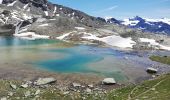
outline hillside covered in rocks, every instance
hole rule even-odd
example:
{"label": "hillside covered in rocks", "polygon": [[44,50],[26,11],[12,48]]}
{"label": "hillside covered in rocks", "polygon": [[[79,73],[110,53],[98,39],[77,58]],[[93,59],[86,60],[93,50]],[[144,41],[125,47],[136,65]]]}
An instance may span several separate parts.
{"label": "hillside covered in rocks", "polygon": [[67,41],[95,43],[105,45],[122,48],[145,49],[159,49],[170,50],[169,36],[162,35],[158,35],[151,33],[143,32],[139,30],[129,28],[125,26],[120,25],[116,23],[108,23],[105,19],[98,17],[94,17],[77,10],[60,5],[51,3],[46,0],[2,0],[0,3],[0,34],[5,35],[13,35],[22,38],[32,40],[42,38],[60,39],[61,40]]}

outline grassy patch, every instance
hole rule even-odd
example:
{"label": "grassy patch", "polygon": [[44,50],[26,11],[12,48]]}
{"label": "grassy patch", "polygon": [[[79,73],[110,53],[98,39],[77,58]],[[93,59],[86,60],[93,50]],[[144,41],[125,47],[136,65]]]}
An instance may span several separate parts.
{"label": "grassy patch", "polygon": [[134,85],[128,86],[124,88],[115,90],[110,92],[109,97],[108,95],[108,100],[128,100],[126,99],[130,98],[130,100],[137,100],[135,99],[144,100],[170,100],[170,74],[166,75],[164,75],[154,80],[152,80],[146,81],[141,84],[137,85]]}
{"label": "grassy patch", "polygon": [[160,62],[161,63],[170,65],[170,56],[150,56],[149,58],[153,61]]}

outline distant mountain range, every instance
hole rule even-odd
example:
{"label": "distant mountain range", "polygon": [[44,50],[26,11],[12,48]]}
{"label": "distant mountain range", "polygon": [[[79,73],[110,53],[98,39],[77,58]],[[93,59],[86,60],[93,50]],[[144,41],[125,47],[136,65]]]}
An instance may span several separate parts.
{"label": "distant mountain range", "polygon": [[151,32],[161,34],[165,34],[170,35],[170,19],[167,18],[157,19],[141,18],[143,17],[135,16],[137,17],[121,20],[117,20],[114,18],[106,18],[106,22],[110,23],[114,23],[123,25],[127,26],[131,28],[136,28],[143,31],[147,32]]}

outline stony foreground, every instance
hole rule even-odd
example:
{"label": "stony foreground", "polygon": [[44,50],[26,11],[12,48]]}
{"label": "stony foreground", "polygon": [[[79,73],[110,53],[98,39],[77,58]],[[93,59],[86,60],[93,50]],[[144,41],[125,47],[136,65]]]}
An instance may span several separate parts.
{"label": "stony foreground", "polygon": [[17,81],[0,80],[0,94],[1,100],[27,100],[59,100],[57,99],[62,100],[169,100],[170,96],[170,74],[166,74],[168,75],[163,75],[155,79],[143,82],[142,84],[134,85],[130,85],[122,88],[111,90],[113,91],[108,91],[108,92],[98,88],[94,89],[93,85],[88,85],[88,87],[84,86],[85,89],[83,91],[79,90],[81,86],[82,89],[84,87],[80,84],[74,83],[72,87],[70,87],[70,90],[64,92],[56,86],[52,84],[42,85],[38,85],[40,86],[33,85],[23,84],[23,82]]}

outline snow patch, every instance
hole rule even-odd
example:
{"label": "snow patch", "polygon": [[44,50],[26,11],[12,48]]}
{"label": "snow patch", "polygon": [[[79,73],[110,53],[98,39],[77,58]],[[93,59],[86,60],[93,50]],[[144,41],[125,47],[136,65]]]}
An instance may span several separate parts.
{"label": "snow patch", "polygon": [[24,21],[20,18],[18,18],[18,12],[16,11],[14,11],[11,13],[12,17],[13,18],[20,21]]}
{"label": "snow patch", "polygon": [[129,38],[123,38],[119,36],[114,35],[101,38],[94,36],[96,35],[89,34],[89,36],[86,36],[82,37],[82,38],[90,40],[96,40],[101,41],[109,45],[122,48],[132,48],[134,44],[135,44],[137,43],[131,40],[133,39]]}
{"label": "snow patch", "polygon": [[0,4],[2,4],[3,0],[0,0]]}
{"label": "snow patch", "polygon": [[159,45],[159,43],[158,43],[153,39],[143,38],[138,39],[141,41],[139,42],[147,42],[153,45]]}
{"label": "snow patch", "polygon": [[53,14],[55,14],[57,9],[56,5],[54,8]]}
{"label": "snow patch", "polygon": [[23,38],[28,39],[49,39],[49,36],[43,35],[39,35],[34,32],[23,32],[25,33],[15,34],[14,35],[14,36],[19,37],[25,39]]}
{"label": "snow patch", "polygon": [[24,5],[23,9],[24,7],[24,11],[28,6],[30,4],[25,4],[27,5]]}
{"label": "snow patch", "polygon": [[151,44],[152,45],[159,46],[161,48],[159,49],[170,50],[170,47],[162,45],[158,43],[153,39],[143,38],[138,39],[141,41],[139,42],[146,42]]}
{"label": "snow patch", "polygon": [[28,28],[25,28],[21,29],[17,32],[20,33],[24,32],[28,30]]}
{"label": "snow patch", "polygon": [[66,37],[70,35],[70,34],[74,32],[75,31],[71,32],[65,34],[58,37],[55,38],[61,40],[62,40]]}
{"label": "snow patch", "polygon": [[12,6],[18,1],[15,1],[11,3],[6,6]]}
{"label": "snow patch", "polygon": [[74,17],[75,13],[75,12],[73,12],[72,14]]}
{"label": "snow patch", "polygon": [[1,19],[0,18],[0,23],[1,21],[4,25],[6,23]]}
{"label": "snow patch", "polygon": [[105,17],[105,21],[108,22],[109,18],[110,19],[114,17],[107,17],[109,16]]}
{"label": "snow patch", "polygon": [[161,28],[163,26],[159,25],[158,27]]}
{"label": "snow patch", "polygon": [[23,14],[23,18],[26,20],[32,19],[32,17],[25,14]]}
{"label": "snow patch", "polygon": [[146,21],[151,22],[161,22],[166,23],[170,25],[170,19],[166,18],[158,19],[153,19],[145,18]]}
{"label": "snow patch", "polygon": [[38,25],[41,27],[49,26],[49,24],[40,24],[42,25]]}
{"label": "snow patch", "polygon": [[29,12],[30,12],[31,8],[30,7],[26,10]]}
{"label": "snow patch", "polygon": [[55,19],[48,19],[52,21],[57,20]]}
{"label": "snow patch", "polygon": [[44,11],[45,15],[48,16],[48,11]]}
{"label": "snow patch", "polygon": [[85,30],[85,28],[83,27],[75,27],[75,29],[80,30]]}
{"label": "snow patch", "polygon": [[57,17],[61,16],[59,15],[61,14],[56,14]]}
{"label": "snow patch", "polygon": [[137,20],[133,20],[133,21],[128,19],[124,19],[122,23],[123,25],[127,25],[134,26],[138,24],[140,22]]}

